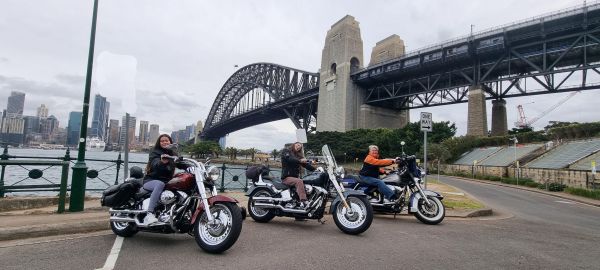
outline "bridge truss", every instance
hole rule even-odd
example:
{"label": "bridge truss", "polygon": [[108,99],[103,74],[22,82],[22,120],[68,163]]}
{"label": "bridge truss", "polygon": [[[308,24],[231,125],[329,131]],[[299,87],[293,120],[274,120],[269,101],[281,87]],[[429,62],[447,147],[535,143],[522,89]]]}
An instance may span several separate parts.
{"label": "bridge truss", "polygon": [[208,139],[216,139],[234,131],[255,125],[288,118],[292,121],[297,128],[303,128],[307,130],[315,124],[316,117],[319,77],[318,73],[311,73],[270,63],[259,63],[250,65],[241,68],[230,77],[223,86],[216,97],[207,119],[201,136]]}

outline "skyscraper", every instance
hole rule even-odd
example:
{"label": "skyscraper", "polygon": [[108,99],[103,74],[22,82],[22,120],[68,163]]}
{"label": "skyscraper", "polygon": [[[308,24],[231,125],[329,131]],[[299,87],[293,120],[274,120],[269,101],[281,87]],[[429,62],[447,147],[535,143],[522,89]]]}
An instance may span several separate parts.
{"label": "skyscraper", "polygon": [[109,124],[109,128],[108,143],[116,145],[119,143],[119,121],[115,119],[110,119]]}
{"label": "skyscraper", "polygon": [[40,131],[43,140],[50,140],[50,139],[56,130],[58,129],[59,123],[58,119],[53,115],[48,116],[50,117],[40,119]]}
{"label": "skyscraper", "polygon": [[41,105],[37,110],[37,117],[41,118],[45,118],[48,117],[48,108],[44,105],[46,104],[41,104]]}
{"label": "skyscraper", "polygon": [[104,141],[106,140],[107,134],[107,129],[109,117],[109,111],[110,103],[106,99],[106,98],[96,93],[94,104],[94,109],[91,128],[89,136],[93,137],[97,137]]}
{"label": "skyscraper", "polygon": [[[129,116],[129,129],[128,133],[129,137],[129,144],[132,145],[135,141],[135,133],[136,121],[136,117]],[[120,130],[119,141],[119,145],[124,146],[125,142],[126,121],[126,116],[122,116],[122,125]]]}
{"label": "skyscraper", "polygon": [[149,122],[147,121],[142,121],[141,119],[140,124],[140,128],[138,138],[139,136],[139,141],[141,145],[147,145],[148,141],[148,128]]}
{"label": "skyscraper", "polygon": [[160,134],[159,133],[159,125],[155,124],[151,124],[149,130],[149,140],[148,144],[150,145],[154,145]]}
{"label": "skyscraper", "polygon": [[11,115],[17,115],[22,116],[23,114],[24,107],[25,93],[20,92],[16,91],[12,91],[10,96],[8,97],[7,110],[7,114]]}
{"label": "skyscraper", "polygon": [[79,137],[81,125],[82,116],[82,112],[78,112],[74,111],[69,113],[69,117],[67,131],[67,145],[77,145]]}

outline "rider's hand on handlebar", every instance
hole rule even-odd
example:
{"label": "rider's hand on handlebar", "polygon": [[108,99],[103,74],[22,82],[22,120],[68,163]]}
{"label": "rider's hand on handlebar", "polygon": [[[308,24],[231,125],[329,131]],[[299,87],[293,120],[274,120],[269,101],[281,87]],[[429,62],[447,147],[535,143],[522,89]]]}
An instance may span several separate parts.
{"label": "rider's hand on handlebar", "polygon": [[168,162],[171,157],[172,156],[170,156],[166,154],[162,154],[161,157],[161,162],[164,163],[168,163]]}

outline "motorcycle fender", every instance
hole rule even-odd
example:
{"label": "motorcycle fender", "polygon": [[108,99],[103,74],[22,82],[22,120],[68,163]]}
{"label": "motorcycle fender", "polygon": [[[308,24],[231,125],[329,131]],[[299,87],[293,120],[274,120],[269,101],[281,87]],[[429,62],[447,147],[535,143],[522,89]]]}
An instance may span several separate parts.
{"label": "motorcycle fender", "polygon": [[[417,192],[413,193],[412,193],[409,201],[409,205],[408,212],[410,213],[414,213],[418,211],[417,207],[418,201],[421,197],[421,194]],[[442,195],[436,192],[429,190],[423,190],[423,191],[427,197],[435,197],[441,200],[444,199]]]}
{"label": "motorcycle fender", "polygon": [[[351,195],[354,196],[367,196],[361,191],[360,191],[349,189],[347,189],[343,192],[344,198],[346,198]],[[340,204],[341,202],[341,200],[338,195],[338,197],[336,197],[334,201],[331,203],[329,213],[333,213],[333,211],[339,202]]]}
{"label": "motorcycle fender", "polygon": [[[211,206],[218,202],[228,202],[237,203],[239,202],[235,199],[226,196],[220,195],[219,195],[208,198],[208,204]],[[194,224],[196,220],[197,217],[203,212],[204,212],[204,204],[200,202],[198,207],[192,217],[191,223]]]}
{"label": "motorcycle fender", "polygon": [[245,196],[250,196],[255,189],[257,189],[257,187],[252,187],[246,192]]}

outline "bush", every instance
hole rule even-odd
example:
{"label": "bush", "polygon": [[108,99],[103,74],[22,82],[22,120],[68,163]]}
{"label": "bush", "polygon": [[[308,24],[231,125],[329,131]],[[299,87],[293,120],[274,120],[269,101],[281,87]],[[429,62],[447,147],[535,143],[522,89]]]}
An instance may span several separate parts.
{"label": "bush", "polygon": [[564,190],[566,186],[560,183],[553,182],[548,185],[548,191],[559,192]]}
{"label": "bush", "polygon": [[544,185],[536,182],[535,182],[527,182],[523,184],[528,187],[539,188],[541,184],[542,188],[543,186]]}
{"label": "bush", "polygon": [[600,190],[594,190],[584,189],[578,188],[568,187],[563,190],[567,193],[571,194],[585,197],[595,199],[600,200]]}

